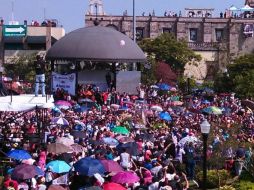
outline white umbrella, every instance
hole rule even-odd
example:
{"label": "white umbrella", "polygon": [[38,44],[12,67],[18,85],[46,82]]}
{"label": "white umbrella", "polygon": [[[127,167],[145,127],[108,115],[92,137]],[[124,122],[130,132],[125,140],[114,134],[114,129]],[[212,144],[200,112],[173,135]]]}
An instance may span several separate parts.
{"label": "white umbrella", "polygon": [[253,11],[254,9],[249,6],[250,5],[246,5],[239,10],[244,11]]}
{"label": "white umbrella", "polygon": [[152,110],[160,112],[163,111],[162,107],[155,105],[151,107],[151,111]]}
{"label": "white umbrella", "polygon": [[160,88],[156,85],[151,85],[150,88],[158,89]]}
{"label": "white umbrella", "polygon": [[61,137],[57,139],[56,142],[57,143],[63,144],[67,146],[70,146],[74,144],[74,140],[66,137]]}
{"label": "white umbrella", "polygon": [[182,138],[178,143],[178,144],[183,146],[184,145],[188,142],[189,144],[190,142],[194,143],[198,142],[198,139],[194,136],[189,136]]}

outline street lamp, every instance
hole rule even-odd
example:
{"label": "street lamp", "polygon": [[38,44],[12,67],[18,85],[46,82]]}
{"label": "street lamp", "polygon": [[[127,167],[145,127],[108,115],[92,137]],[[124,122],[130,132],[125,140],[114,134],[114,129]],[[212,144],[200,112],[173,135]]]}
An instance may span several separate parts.
{"label": "street lamp", "polygon": [[211,127],[210,123],[205,119],[200,125],[201,129],[201,131],[203,139],[203,178],[202,189],[205,190],[206,190],[207,173],[207,143],[208,135],[210,131],[210,127]]}

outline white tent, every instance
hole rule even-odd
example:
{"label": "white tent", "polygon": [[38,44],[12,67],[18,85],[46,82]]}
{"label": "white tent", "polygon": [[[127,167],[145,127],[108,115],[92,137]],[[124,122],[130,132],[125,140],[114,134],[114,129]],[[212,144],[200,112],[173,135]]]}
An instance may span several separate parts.
{"label": "white tent", "polygon": [[246,5],[239,10],[244,11],[253,11],[254,9],[254,8],[252,8],[248,5]]}
{"label": "white tent", "polygon": [[239,11],[239,9],[237,8],[238,7],[232,6],[228,9],[231,11]]}
{"label": "white tent", "polygon": [[24,95],[18,95],[12,96],[12,102],[11,100],[11,96],[4,96],[0,97],[0,111],[13,111],[17,112],[22,111],[26,111],[31,110],[36,108],[36,106],[39,108],[53,108],[54,106],[54,101],[53,96],[50,96],[46,101],[46,97],[40,97],[42,96],[35,97],[34,95],[30,94],[26,94]]}

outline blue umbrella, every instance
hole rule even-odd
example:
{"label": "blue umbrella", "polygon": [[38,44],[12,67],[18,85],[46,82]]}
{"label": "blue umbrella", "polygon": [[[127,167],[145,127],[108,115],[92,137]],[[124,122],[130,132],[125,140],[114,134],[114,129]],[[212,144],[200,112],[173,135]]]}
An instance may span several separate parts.
{"label": "blue umbrella", "polygon": [[46,165],[46,168],[49,168],[50,167],[54,173],[63,173],[70,172],[68,171],[72,168],[64,161],[59,160],[55,160],[50,162]]}
{"label": "blue umbrella", "polygon": [[205,100],[201,103],[206,104],[210,104],[210,101],[206,100]]}
{"label": "blue umbrella", "polygon": [[171,121],[172,119],[168,112],[161,112],[159,115],[160,118],[166,121]]}
{"label": "blue umbrella", "polygon": [[161,91],[162,90],[166,91],[170,90],[171,87],[168,85],[164,83],[159,84],[157,85]]}
{"label": "blue umbrella", "polygon": [[120,143],[115,139],[110,137],[105,137],[107,138],[103,138],[104,143],[105,143],[111,146],[116,146]]}
{"label": "blue umbrella", "polygon": [[7,153],[7,156],[14,159],[19,160],[26,160],[32,158],[31,156],[27,151],[23,150],[15,149],[16,150],[12,150]]}
{"label": "blue umbrella", "polygon": [[98,160],[90,157],[86,157],[81,159],[74,164],[75,171],[82,175],[91,176],[92,176],[97,173],[102,174],[106,172],[106,171],[102,163]]}
{"label": "blue umbrella", "polygon": [[41,170],[37,165],[35,169],[39,176],[44,176],[45,174],[46,173],[42,170]]}
{"label": "blue umbrella", "polygon": [[88,111],[90,108],[86,106],[80,106],[75,108],[74,107],[74,111],[79,113]]}

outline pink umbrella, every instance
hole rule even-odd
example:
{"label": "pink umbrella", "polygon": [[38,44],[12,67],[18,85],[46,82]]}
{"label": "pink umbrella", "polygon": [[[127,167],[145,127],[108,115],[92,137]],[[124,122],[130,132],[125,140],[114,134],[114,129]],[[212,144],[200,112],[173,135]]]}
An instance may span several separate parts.
{"label": "pink umbrella", "polygon": [[58,100],[60,101],[56,101],[55,104],[57,106],[64,109],[67,109],[73,106],[72,105],[70,102],[62,100]]}
{"label": "pink umbrella", "polygon": [[107,172],[111,172],[116,173],[123,171],[123,169],[118,163],[118,162],[111,160],[101,160],[101,162],[106,170]]}
{"label": "pink umbrella", "polygon": [[139,181],[140,179],[136,174],[136,173],[131,172],[127,171],[125,172],[120,172],[116,174],[116,175],[112,177],[111,181],[117,183],[121,184],[130,183],[134,183]]}

